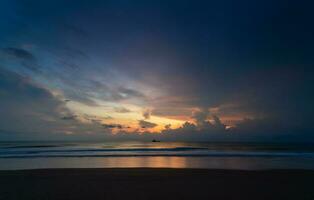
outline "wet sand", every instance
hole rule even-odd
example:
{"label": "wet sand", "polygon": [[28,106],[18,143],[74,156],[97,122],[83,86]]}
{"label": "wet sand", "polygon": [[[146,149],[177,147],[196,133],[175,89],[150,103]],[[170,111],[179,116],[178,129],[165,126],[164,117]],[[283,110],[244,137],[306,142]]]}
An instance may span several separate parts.
{"label": "wet sand", "polygon": [[88,199],[92,200],[105,199],[113,200],[116,199],[133,199],[137,200],[146,199],[152,200],[171,199],[221,199],[230,200],[234,199],[249,200],[289,199],[300,200],[314,200],[314,171],[298,170],[283,170],[249,171],[227,170],[193,169],[173,169],[129,168],[127,169],[49,169],[29,170],[7,171],[0,171],[0,199],[7,200],[13,199],[26,200],[53,200]]}

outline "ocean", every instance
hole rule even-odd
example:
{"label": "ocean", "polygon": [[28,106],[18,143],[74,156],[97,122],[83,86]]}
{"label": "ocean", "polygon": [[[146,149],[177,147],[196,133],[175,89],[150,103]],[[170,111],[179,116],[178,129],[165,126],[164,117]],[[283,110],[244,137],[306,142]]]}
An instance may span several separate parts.
{"label": "ocean", "polygon": [[139,142],[135,141],[121,142],[40,142],[0,142],[0,170],[32,169],[47,168],[130,168],[135,167],[146,168],[199,168],[222,169],[257,170],[268,169],[314,169],[314,144],[271,144],[249,143],[203,143],[167,142]]}

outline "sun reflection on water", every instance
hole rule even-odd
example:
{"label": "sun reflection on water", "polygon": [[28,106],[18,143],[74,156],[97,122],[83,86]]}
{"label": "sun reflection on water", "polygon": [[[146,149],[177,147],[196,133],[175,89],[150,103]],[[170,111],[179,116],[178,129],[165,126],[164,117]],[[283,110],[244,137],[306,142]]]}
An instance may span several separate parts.
{"label": "sun reflection on water", "polygon": [[162,167],[169,168],[183,168],[187,167],[187,159],[184,157],[125,157],[121,158],[108,158],[100,160],[100,159],[97,161],[102,163],[97,163],[97,165],[102,165],[108,167],[129,167],[160,168],[164,168]]}

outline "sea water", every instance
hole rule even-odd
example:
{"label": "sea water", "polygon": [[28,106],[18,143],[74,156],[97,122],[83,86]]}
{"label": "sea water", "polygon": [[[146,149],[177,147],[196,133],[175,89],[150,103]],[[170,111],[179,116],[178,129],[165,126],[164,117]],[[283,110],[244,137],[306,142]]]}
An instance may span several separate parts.
{"label": "sea water", "polygon": [[47,142],[39,141],[37,142],[0,142],[0,170],[30,169],[47,168],[128,168],[132,167],[167,168],[195,168],[228,169],[257,170],[262,169],[314,169],[314,144],[272,144],[250,143],[207,143],[203,142],[199,143],[177,142],[139,142],[135,141],[119,142]]}

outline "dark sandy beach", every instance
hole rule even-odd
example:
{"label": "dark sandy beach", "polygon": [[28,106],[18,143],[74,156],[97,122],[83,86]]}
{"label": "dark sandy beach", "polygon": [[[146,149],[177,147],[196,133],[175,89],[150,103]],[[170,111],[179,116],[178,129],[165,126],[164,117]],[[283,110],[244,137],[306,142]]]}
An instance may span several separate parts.
{"label": "dark sandy beach", "polygon": [[301,200],[305,199],[314,200],[314,171],[294,170],[247,171],[221,170],[191,169],[43,169],[39,170],[0,171],[0,200],[18,199],[22,200],[67,199],[134,199],[138,200],[143,199],[223,199],[229,200],[236,199],[277,199],[290,199]]}

